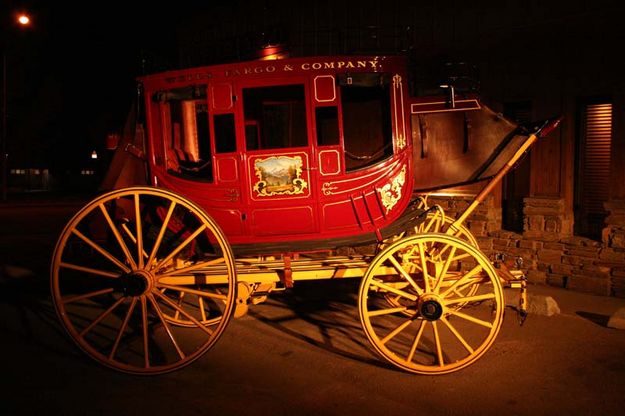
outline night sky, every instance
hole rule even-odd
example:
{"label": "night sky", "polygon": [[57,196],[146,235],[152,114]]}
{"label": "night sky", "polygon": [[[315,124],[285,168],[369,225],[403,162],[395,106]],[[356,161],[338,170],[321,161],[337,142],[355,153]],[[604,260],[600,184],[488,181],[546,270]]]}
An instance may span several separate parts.
{"label": "night sky", "polygon": [[[102,148],[107,133],[121,130],[136,93],[135,77],[145,72],[170,68],[175,59],[173,53],[175,42],[175,14],[154,6],[142,8],[142,2],[115,2],[62,4],[58,2],[35,1],[22,3],[2,0],[1,10],[5,21],[8,12],[23,9],[32,14],[32,24],[26,28],[3,24],[2,43],[7,53],[8,129],[9,136],[8,151],[12,157],[10,166],[39,167],[47,166],[54,170],[80,166],[83,158],[88,158],[92,150]],[[16,151],[18,146],[32,148],[29,152]]]}
{"label": "night sky", "polygon": [[[37,0],[28,1],[0,0],[0,15],[2,22],[0,46],[6,51],[8,67],[8,149],[11,156],[10,167],[49,167],[54,170],[80,166],[93,150],[103,147],[107,133],[121,130],[136,95],[135,78],[141,74],[176,68],[179,62],[195,65],[214,63],[210,59],[231,52],[229,59],[244,59],[244,39],[250,30],[289,23],[294,47],[305,40],[317,42],[317,37],[304,39],[307,32],[346,24],[345,35],[351,26],[365,27],[371,21],[383,28],[393,28],[399,17],[409,16],[419,58],[439,50],[455,51],[473,49],[477,58],[488,57],[494,50],[524,71],[527,56],[539,56],[532,70],[549,71],[540,61],[541,54],[556,54],[573,67],[601,65],[603,72],[620,73],[620,66],[613,63],[621,56],[606,53],[622,43],[622,3],[615,0],[541,2],[537,1],[495,2],[491,5],[461,2],[425,2],[396,1],[385,4],[371,0],[362,0],[356,3],[319,1],[319,11],[306,1],[296,6],[287,0],[234,0],[218,3],[198,0],[159,4],[153,1],[62,2]],[[24,30],[8,23],[14,11],[22,8],[30,11],[33,17],[32,25]],[[177,34],[187,39],[184,43],[178,43]],[[240,42],[228,43],[228,35]],[[612,77],[597,77],[597,83]],[[582,53],[589,58],[580,60]]]}

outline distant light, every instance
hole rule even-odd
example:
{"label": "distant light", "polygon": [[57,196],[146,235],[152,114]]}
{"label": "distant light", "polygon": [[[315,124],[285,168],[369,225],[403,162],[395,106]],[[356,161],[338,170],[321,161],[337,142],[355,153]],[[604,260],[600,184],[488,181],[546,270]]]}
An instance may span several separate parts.
{"label": "distant light", "polygon": [[30,21],[30,17],[26,14],[23,14],[23,13],[19,15],[17,19],[18,23],[24,26],[29,25],[31,20]]}
{"label": "distant light", "polygon": [[94,149],[91,154],[91,159],[97,159],[98,157],[97,153]]}

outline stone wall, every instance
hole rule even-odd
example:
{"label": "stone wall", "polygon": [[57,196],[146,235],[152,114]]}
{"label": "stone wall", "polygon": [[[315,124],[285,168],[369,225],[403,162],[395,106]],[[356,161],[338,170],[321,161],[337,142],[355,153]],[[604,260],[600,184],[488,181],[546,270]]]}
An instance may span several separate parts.
{"label": "stone wall", "polygon": [[[489,197],[478,207],[465,224],[476,238],[482,251],[491,258],[496,253],[504,254],[510,261],[520,256],[523,260],[523,268],[530,282],[547,284],[572,290],[610,296],[625,297],[625,201],[612,201],[605,203],[605,208],[610,214],[607,219],[601,242],[573,235],[573,225],[572,214],[566,212],[564,200],[551,198],[524,198],[524,228],[523,235],[501,229],[501,210],[497,205],[493,197]],[[448,216],[455,217],[468,206],[472,197],[432,197],[428,199],[429,205],[438,204],[442,206]]]}
{"label": "stone wall", "polygon": [[625,200],[613,200],[605,203],[604,207],[609,214],[606,220],[606,226],[603,231],[602,236],[602,250],[600,254],[600,259],[604,266],[611,269],[610,274],[611,288],[614,295],[620,297],[625,297]]}

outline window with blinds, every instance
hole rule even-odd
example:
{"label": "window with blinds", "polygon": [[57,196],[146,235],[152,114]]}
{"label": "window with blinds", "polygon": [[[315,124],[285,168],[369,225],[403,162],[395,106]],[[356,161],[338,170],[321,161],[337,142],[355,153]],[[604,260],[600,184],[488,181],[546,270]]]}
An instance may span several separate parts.
{"label": "window with blinds", "polygon": [[576,199],[575,230],[576,234],[600,240],[606,214],[602,204],[609,199],[610,164],[612,131],[612,104],[607,101],[582,105],[580,131],[577,154],[576,189]]}

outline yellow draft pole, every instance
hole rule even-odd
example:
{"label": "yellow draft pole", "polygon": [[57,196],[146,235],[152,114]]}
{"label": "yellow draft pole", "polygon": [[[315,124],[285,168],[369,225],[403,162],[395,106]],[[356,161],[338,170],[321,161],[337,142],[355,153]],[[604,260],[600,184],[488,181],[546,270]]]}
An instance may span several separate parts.
{"label": "yellow draft pole", "polygon": [[556,128],[562,120],[562,116],[554,119],[547,120],[536,132],[531,134],[513,156],[485,186],[476,196],[473,201],[453,224],[449,228],[445,234],[454,235],[459,231],[459,227],[485,198],[490,192],[512,168],[516,163],[536,140],[540,137],[544,137]]}

